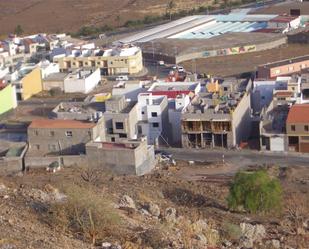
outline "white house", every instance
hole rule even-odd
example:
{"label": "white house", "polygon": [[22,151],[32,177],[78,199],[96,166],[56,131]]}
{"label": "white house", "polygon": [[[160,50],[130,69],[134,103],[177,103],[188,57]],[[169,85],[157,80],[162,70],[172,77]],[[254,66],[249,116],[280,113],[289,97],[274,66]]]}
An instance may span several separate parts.
{"label": "white house", "polygon": [[140,93],[138,96],[137,110],[138,124],[138,131],[139,135],[147,136],[148,144],[162,144],[160,143],[166,144],[167,126],[166,127],[168,116],[167,110],[168,108],[168,101],[166,96],[155,96],[150,93]]}
{"label": "white house", "polygon": [[99,83],[101,79],[100,70],[99,68],[94,71],[92,70],[79,70],[69,74],[64,80],[64,92],[69,93],[74,93],[78,92],[83,93],[88,93],[94,89]]}
{"label": "white house", "polygon": [[44,79],[50,75],[55,73],[59,73],[60,71],[59,64],[55,63],[52,63],[48,61],[43,61],[39,63],[39,65],[41,69],[42,80],[43,79]]}

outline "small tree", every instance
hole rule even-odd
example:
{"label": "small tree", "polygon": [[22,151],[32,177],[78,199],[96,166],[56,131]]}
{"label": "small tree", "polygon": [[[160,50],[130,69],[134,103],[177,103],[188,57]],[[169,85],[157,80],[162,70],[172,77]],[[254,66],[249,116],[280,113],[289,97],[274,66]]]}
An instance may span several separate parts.
{"label": "small tree", "polygon": [[168,2],[167,7],[167,13],[169,13],[169,17],[171,21],[172,18],[172,10],[176,7],[176,3],[172,0]]}
{"label": "small tree", "polygon": [[230,192],[227,201],[230,208],[235,210],[241,207],[250,212],[255,213],[264,213],[272,211],[276,211],[280,210],[281,206],[282,198],[282,191],[280,183],[277,179],[271,179],[265,170],[260,170],[255,172],[241,172],[237,173],[232,184],[230,188]]}
{"label": "small tree", "polygon": [[18,36],[22,35],[24,32],[23,27],[22,29],[21,25],[17,25],[14,31],[14,33]]}

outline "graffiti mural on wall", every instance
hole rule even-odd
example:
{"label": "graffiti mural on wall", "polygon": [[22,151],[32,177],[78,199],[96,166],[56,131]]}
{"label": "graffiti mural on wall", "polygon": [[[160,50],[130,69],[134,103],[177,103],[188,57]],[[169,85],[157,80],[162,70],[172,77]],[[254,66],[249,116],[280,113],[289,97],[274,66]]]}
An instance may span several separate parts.
{"label": "graffiti mural on wall", "polygon": [[202,57],[218,56],[231,55],[239,54],[243,53],[252,52],[256,51],[256,45],[249,45],[247,46],[243,46],[230,48],[220,49],[212,51],[204,51],[202,55]]}

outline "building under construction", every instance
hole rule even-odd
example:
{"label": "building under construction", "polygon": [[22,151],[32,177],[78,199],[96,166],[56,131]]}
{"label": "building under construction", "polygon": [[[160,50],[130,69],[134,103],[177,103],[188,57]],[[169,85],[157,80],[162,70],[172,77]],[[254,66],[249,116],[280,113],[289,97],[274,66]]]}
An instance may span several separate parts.
{"label": "building under construction", "polygon": [[186,148],[208,148],[219,147],[232,148],[247,140],[251,131],[251,116],[250,95],[252,87],[252,80],[246,80],[226,79],[223,83],[215,82],[209,82],[206,86],[205,92],[200,93],[194,98],[189,106],[182,112],[182,146]]}

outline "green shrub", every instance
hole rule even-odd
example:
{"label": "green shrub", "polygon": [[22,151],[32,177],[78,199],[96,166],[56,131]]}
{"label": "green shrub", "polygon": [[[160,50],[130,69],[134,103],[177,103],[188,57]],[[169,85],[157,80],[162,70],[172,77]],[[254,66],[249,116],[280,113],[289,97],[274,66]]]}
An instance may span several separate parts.
{"label": "green shrub", "polygon": [[229,208],[236,210],[241,207],[248,211],[252,213],[266,213],[272,211],[279,211],[281,207],[282,197],[282,191],[280,183],[277,179],[271,179],[265,170],[260,170],[255,172],[241,172],[237,173],[232,184],[230,188],[230,192],[227,200]]}

